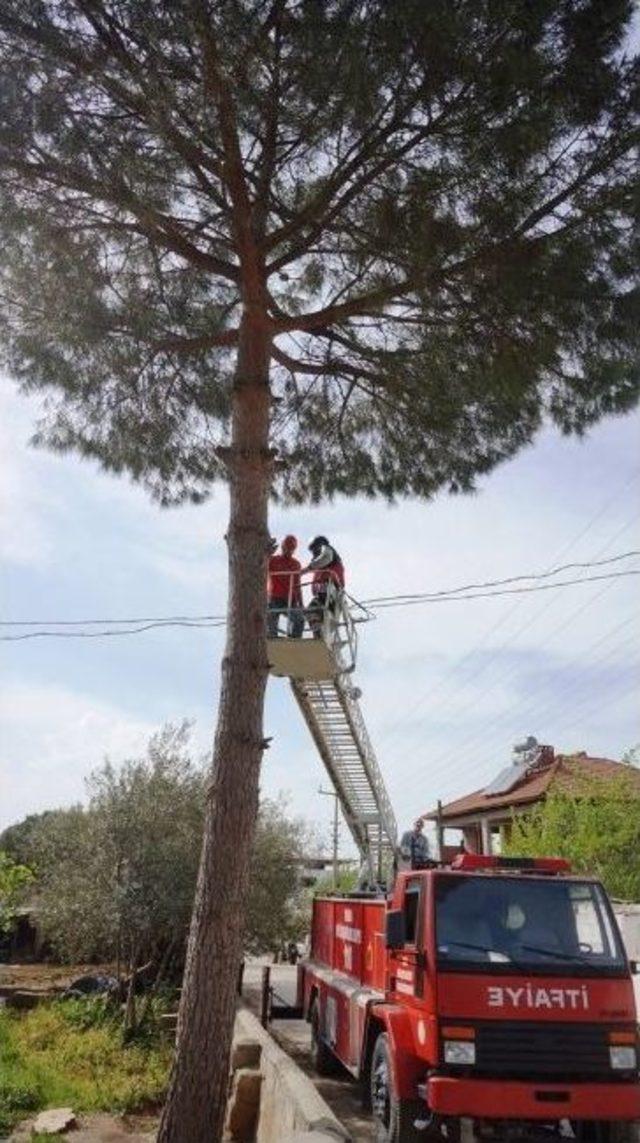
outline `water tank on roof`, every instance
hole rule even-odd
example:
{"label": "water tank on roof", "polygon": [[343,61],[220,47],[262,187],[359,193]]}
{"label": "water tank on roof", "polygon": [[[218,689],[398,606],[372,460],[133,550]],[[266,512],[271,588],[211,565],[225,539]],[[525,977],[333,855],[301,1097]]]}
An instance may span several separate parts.
{"label": "water tank on roof", "polygon": [[513,750],[514,760],[519,760],[519,756],[530,753],[537,749],[539,744],[537,738],[534,736],[530,735],[522,742],[514,744]]}

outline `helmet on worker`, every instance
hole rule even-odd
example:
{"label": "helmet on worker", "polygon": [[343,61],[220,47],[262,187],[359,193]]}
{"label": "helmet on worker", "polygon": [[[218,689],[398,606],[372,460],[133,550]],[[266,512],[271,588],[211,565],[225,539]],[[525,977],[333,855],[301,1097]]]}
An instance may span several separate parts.
{"label": "helmet on worker", "polygon": [[323,547],[329,546],[329,540],[324,535],[319,535],[313,538],[308,546],[309,549],[315,557]]}

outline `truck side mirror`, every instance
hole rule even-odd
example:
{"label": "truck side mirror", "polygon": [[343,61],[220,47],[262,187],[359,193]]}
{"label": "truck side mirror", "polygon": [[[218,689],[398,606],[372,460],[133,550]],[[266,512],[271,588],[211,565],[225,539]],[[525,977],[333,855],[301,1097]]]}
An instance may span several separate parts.
{"label": "truck side mirror", "polygon": [[401,910],[392,910],[387,913],[386,920],[386,948],[389,950],[399,949],[405,946],[406,940],[406,929],[404,912]]}

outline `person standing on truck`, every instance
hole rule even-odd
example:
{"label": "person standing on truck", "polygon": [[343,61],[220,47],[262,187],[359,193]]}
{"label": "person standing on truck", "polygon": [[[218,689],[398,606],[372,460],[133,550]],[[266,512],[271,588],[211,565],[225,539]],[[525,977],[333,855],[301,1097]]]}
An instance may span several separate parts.
{"label": "person standing on truck", "polygon": [[424,834],[424,822],[422,818],[418,818],[415,822],[413,828],[402,835],[400,848],[401,858],[401,864],[400,868],[413,870],[423,868],[430,859],[429,841]]}
{"label": "person standing on truck", "polygon": [[331,604],[332,598],[345,587],[345,571],[343,563],[338,553],[325,536],[319,535],[314,538],[309,545],[312,556],[311,561],[303,571],[313,571],[311,586],[312,600],[307,612],[307,616],[312,633],[315,638],[320,638],[324,612]]}
{"label": "person standing on truck", "polygon": [[267,638],[278,638],[279,616],[284,613],[288,618],[287,631],[290,638],[301,638],[304,624],[304,616],[300,578],[301,564],[293,555],[297,547],[297,537],[288,534],[282,541],[279,552],[273,552],[268,561],[267,616]]}

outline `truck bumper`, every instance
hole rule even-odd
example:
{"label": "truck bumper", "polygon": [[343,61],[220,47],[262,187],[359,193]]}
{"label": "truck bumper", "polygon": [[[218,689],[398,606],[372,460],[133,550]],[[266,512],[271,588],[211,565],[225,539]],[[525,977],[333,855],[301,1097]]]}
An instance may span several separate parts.
{"label": "truck bumper", "polygon": [[442,1116],[460,1116],[481,1119],[551,1120],[562,1119],[619,1121],[640,1119],[640,1083],[616,1084],[586,1082],[582,1084],[507,1082],[433,1075],[426,1082],[426,1096],[430,1110]]}

